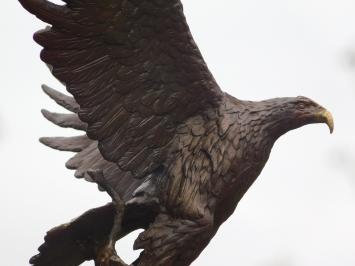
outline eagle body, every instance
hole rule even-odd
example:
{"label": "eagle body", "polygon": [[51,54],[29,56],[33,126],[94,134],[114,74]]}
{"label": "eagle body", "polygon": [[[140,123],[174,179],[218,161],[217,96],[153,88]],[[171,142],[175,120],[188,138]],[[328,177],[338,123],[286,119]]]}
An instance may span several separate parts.
{"label": "eagle body", "polygon": [[[189,241],[189,245],[184,243],[185,250],[183,258],[179,258],[179,265],[189,265],[203,249],[215,234],[220,226],[234,211],[239,201],[258,176],[266,162],[273,144],[273,140],[264,138],[263,134],[267,135],[267,125],[262,119],[261,113],[267,114],[267,110],[257,110],[253,103],[240,101],[226,94],[219,107],[210,109],[206,113],[192,117],[178,126],[175,143],[169,152],[168,163],[156,176],[150,176],[149,186],[143,186],[148,192],[145,196],[145,191],[138,188],[138,198],[142,197],[149,202],[153,198],[157,198],[161,204],[161,211],[158,215],[154,225],[141,234],[135,243],[135,248],[142,248],[149,253],[152,241],[164,243],[164,238],[156,236],[167,230],[167,239],[176,238],[174,245],[183,237],[180,232],[174,233],[164,227],[167,222],[170,226],[178,221],[193,224],[184,228],[183,235],[187,234],[195,236]],[[170,244],[158,245],[161,250],[169,249]],[[170,265],[166,260],[160,265]],[[130,202],[137,201],[134,197]],[[153,190],[155,194],[148,194]]]}
{"label": "eagle body", "polygon": [[113,242],[138,228],[146,229],[134,243],[134,248],[144,250],[133,266],[183,266],[191,264],[214,236],[220,226],[234,211],[239,201],[260,174],[268,159],[275,141],[286,132],[311,123],[326,123],[332,132],[334,126],[331,114],[324,108],[306,97],[278,98],[257,102],[240,100],[222,91],[210,72],[189,30],[180,0],[64,0],[65,5],[58,5],[46,0],[19,0],[23,7],[51,26],[34,34],[35,41],[43,47],[41,58],[49,67],[53,75],[64,84],[72,97],[44,85],[43,90],[52,99],[71,113],[63,114],[42,110],[43,116],[58,126],[83,131],[83,135],[72,137],[52,137],[39,139],[43,144],[58,150],[75,152],[74,156],[66,162],[66,167],[75,171],[75,176],[98,184],[100,189],[108,192],[114,202],[87,212],[71,222],[55,228],[47,233],[44,244],[39,248],[40,253],[32,258],[30,263],[37,266],[76,266],[86,260],[95,260],[96,265],[111,265],[109,260],[113,258],[117,265],[125,265],[115,254]]}
{"label": "eagle body", "polygon": [[[205,114],[192,117],[178,127],[178,133],[176,137],[176,149],[171,150],[166,169],[167,183],[163,185],[162,193],[159,197],[167,207],[177,215],[188,218],[195,218],[202,217],[206,214],[214,216],[217,209],[223,209],[225,205],[236,206],[238,200],[231,203],[227,202],[232,199],[231,194],[242,196],[260,173],[269,155],[273,142],[264,142],[260,135],[263,121],[255,120],[249,114],[248,106],[226,94],[224,101],[219,107],[211,110]],[[212,219],[221,220],[219,216]]]}

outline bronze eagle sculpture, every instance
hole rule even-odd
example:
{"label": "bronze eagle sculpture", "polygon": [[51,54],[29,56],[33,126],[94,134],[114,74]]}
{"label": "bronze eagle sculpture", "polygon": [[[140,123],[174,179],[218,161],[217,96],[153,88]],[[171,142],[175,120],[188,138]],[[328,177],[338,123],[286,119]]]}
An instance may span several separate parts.
{"label": "bronze eagle sculpture", "polygon": [[306,97],[278,98],[256,102],[239,100],[221,90],[209,70],[189,30],[180,0],[63,0],[66,4],[58,5],[46,0],[19,0],[23,7],[51,26],[34,34],[34,40],[43,47],[41,58],[49,67],[53,75],[64,84],[73,97],[61,93],[46,86],[42,88],[53,100],[71,112],[67,114],[54,113],[44,110],[43,115],[56,125],[84,131],[84,135],[73,137],[42,138],[41,142],[57,150],[70,151],[77,153],[65,165],[70,169],[74,169],[76,177],[95,182],[113,198],[113,202],[85,213],[73,221],[50,230],[45,237],[45,242],[39,249],[39,254],[30,259],[30,263],[37,266],[68,266],[79,265],[86,260],[95,260],[96,265],[126,265],[115,252],[114,242],[140,227],[144,230],[135,242],[134,248],[143,250],[133,266],[189,266],[199,255],[216,233],[221,224],[232,214],[240,200],[259,175],[268,159],[275,141],[286,132],[311,123],[327,123],[332,133],[334,125],[332,116],[326,109]]}

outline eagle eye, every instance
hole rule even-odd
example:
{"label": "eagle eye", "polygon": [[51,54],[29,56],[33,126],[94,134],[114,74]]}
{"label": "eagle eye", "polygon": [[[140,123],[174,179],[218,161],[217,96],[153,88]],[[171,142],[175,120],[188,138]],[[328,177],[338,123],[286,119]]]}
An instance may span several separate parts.
{"label": "eagle eye", "polygon": [[305,109],[305,104],[303,103],[298,103],[297,107],[299,107],[297,108],[302,110]]}

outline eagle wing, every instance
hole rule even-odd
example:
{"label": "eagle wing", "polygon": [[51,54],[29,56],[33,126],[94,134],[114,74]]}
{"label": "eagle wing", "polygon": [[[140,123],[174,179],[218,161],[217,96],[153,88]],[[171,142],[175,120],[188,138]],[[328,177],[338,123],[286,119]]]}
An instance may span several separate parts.
{"label": "eagle wing", "polygon": [[[44,144],[54,149],[65,151],[75,152],[76,154],[66,163],[66,167],[72,170],[76,170],[74,176],[78,178],[83,178],[88,181],[93,182],[90,172],[92,170],[99,170],[105,177],[111,188],[118,192],[124,201],[128,201],[131,197],[133,193],[141,184],[145,180],[132,178],[132,175],[129,171],[127,172],[122,171],[115,163],[105,160],[98,149],[98,145],[97,141],[89,139],[85,134],[80,136],[70,137],[49,137],[41,138],[40,141]],[[42,110],[42,113],[47,120],[61,127],[74,129],[84,131],[87,129],[87,124],[81,121],[78,116],[79,106],[74,99],[74,98],[61,93],[45,85],[42,86],[45,93],[59,105],[71,112],[69,113],[54,113],[46,110]]]}
{"label": "eagle wing", "polygon": [[[98,148],[104,159],[115,164],[124,172],[129,172],[133,177],[142,178],[162,165],[168,155],[178,125],[190,117],[218,105],[223,95],[206,65],[192,37],[184,16],[181,2],[177,0],[64,0],[65,5],[57,5],[46,0],[19,0],[26,9],[51,26],[34,34],[34,40],[44,48],[41,53],[41,59],[50,66],[53,75],[66,85],[67,89],[75,98],[78,117],[85,125],[88,138],[98,142],[93,144],[84,137],[72,140],[83,144],[86,148],[92,145],[92,149]],[[79,130],[83,128],[83,124],[78,123]]]}

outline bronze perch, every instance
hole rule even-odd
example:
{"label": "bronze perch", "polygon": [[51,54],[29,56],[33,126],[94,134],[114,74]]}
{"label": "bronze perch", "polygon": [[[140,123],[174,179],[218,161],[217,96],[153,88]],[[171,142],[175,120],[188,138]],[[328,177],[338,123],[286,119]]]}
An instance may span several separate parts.
{"label": "bronze perch", "polygon": [[96,183],[112,197],[112,203],[89,211],[73,221],[50,230],[47,234],[38,254],[31,259],[30,264],[37,266],[76,266],[87,260],[94,260],[96,265],[127,265],[117,255],[114,247],[117,240],[140,227],[144,229],[134,244],[134,249],[143,249],[139,257],[132,265],[141,266],[189,266],[199,255],[216,233],[221,224],[232,214],[240,200],[259,175],[268,159],[275,141],[286,132],[311,123],[326,123],[332,133],[334,126],[332,116],[326,109],[306,97],[278,98],[256,102],[239,100],[221,90],[206,65],[193,39],[183,13],[182,3],[178,0],[64,0],[65,5],[58,5],[46,0],[19,0],[23,7],[51,26],[34,34],[34,40],[43,47],[41,58],[50,68],[53,75],[64,84],[73,98],[43,85],[45,93],[72,113],[60,114],[43,110],[43,115],[56,125],[84,131],[83,135],[74,137],[42,138],[41,142],[53,149],[76,152],[75,156],[66,163],[66,167],[75,170],[75,176]]}

